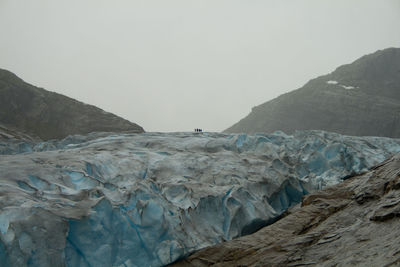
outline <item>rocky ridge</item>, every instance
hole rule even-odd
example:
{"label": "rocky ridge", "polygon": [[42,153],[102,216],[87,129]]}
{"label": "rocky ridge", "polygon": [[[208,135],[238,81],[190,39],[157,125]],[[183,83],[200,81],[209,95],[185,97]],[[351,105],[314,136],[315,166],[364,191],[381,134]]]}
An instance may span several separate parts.
{"label": "rocky ridge", "polygon": [[331,73],[312,80],[299,89],[282,95],[272,100],[253,108],[249,115],[225,131],[229,133],[247,133],[283,131],[290,134],[297,130],[322,130],[356,136],[383,136],[396,138],[400,137],[400,48],[388,48],[363,57],[350,64],[341,66]]}
{"label": "rocky ridge", "polygon": [[61,139],[73,134],[86,134],[92,132],[144,132],[143,128],[134,123],[132,123],[113,114],[106,112],[92,105],[88,105],[68,97],[36,87],[25,82],[12,73],[6,70],[0,69],[0,123],[2,126],[3,132],[7,131],[18,132],[33,139],[49,140],[50,139]]}

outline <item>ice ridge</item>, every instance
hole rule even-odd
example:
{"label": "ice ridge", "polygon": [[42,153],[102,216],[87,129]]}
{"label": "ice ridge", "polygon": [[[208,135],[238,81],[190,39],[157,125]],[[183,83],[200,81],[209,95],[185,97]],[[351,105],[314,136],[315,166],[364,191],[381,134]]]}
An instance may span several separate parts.
{"label": "ice ridge", "polygon": [[350,175],[363,172],[394,154],[400,152],[400,140],[376,137],[353,137],[320,131],[302,131],[290,136],[282,133],[248,135],[242,134],[193,133],[176,133],[114,134],[96,133],[85,136],[72,136],[60,141],[51,141],[40,143],[1,144],[0,179],[0,262],[10,266],[160,266],[166,265],[198,249],[253,232],[274,221],[289,207],[299,202],[303,195],[329,185],[336,184]]}

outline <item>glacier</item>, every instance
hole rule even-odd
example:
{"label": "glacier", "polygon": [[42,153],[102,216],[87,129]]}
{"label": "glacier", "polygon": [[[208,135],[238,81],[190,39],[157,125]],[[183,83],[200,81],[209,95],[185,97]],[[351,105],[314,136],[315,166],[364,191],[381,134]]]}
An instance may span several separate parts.
{"label": "glacier", "polygon": [[266,225],[273,223],[290,207],[300,202],[303,195],[340,182],[348,177],[365,171],[396,153],[400,153],[400,140],[380,137],[353,137],[320,131],[299,131],[290,136],[280,132],[253,135],[210,133],[154,133],[132,134],[93,133],[85,136],[77,135],[63,139],[37,143],[14,140],[0,140],[0,262],[6,266],[164,266],[199,249],[254,232]]}

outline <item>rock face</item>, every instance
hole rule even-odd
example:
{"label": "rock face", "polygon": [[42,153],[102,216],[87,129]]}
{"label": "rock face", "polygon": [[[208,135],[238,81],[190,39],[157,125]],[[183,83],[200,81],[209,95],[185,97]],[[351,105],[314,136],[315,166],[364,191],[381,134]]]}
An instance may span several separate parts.
{"label": "rock face", "polygon": [[364,174],[350,178],[342,183],[313,194],[304,197],[301,204],[288,211],[283,219],[251,235],[244,237],[196,252],[187,259],[171,266],[309,266],[399,266],[400,259],[400,156],[398,155]]}
{"label": "rock face", "polygon": [[[277,220],[287,209],[300,201],[303,195],[329,185],[335,184],[352,174],[362,172],[400,151],[400,140],[374,137],[352,137],[318,131],[306,131],[290,136],[279,133],[250,136],[205,133],[143,134],[117,134],[95,133],[84,136],[72,136],[60,141],[13,143],[0,140],[0,146],[3,150],[0,162],[0,262],[5,266],[161,266],[173,262],[199,249],[251,233]],[[355,198],[367,205],[378,191],[366,192]],[[336,209],[327,207],[330,198],[319,212],[329,214]],[[376,212],[373,216],[377,221],[392,216]],[[303,233],[313,232],[318,226],[318,221],[309,220],[315,225]],[[345,193],[340,203],[351,201]],[[293,222],[293,230],[303,222]]]}
{"label": "rock face", "polygon": [[88,105],[62,95],[39,88],[26,83],[15,75],[8,71],[0,69],[0,124],[12,131],[18,131],[30,135],[34,138],[39,138],[43,140],[56,139],[61,139],[72,134],[84,134],[96,131],[120,132],[122,131],[143,132],[143,129],[139,126],[110,113],[104,111],[94,106]]}
{"label": "rock face", "polygon": [[363,57],[348,65],[343,65],[330,74],[313,79],[301,88],[278,97],[254,108],[249,115],[225,131],[229,133],[242,133],[271,132],[279,130],[292,134],[295,130],[306,130],[310,129],[330,131],[348,135],[361,136],[373,136],[400,137],[400,48],[389,48]]}
{"label": "rock face", "polygon": [[14,141],[23,142],[37,142],[41,140],[37,138],[33,138],[33,137],[15,130],[10,129],[0,124],[0,142],[5,145],[9,145],[9,143]]}

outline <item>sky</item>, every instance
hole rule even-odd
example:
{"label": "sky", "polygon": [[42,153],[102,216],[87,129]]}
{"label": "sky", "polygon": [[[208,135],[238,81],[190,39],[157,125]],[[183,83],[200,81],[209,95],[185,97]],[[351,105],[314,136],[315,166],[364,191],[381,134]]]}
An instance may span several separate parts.
{"label": "sky", "polygon": [[223,131],[250,113],[251,108],[274,98],[283,93],[299,88],[312,78],[332,72],[340,65],[347,64],[364,55],[389,47],[400,47],[400,0],[177,0],[0,0],[0,68],[10,70],[28,83],[69,96],[83,102],[94,105],[139,124],[147,131],[191,131],[195,128],[201,128],[205,131]]}

